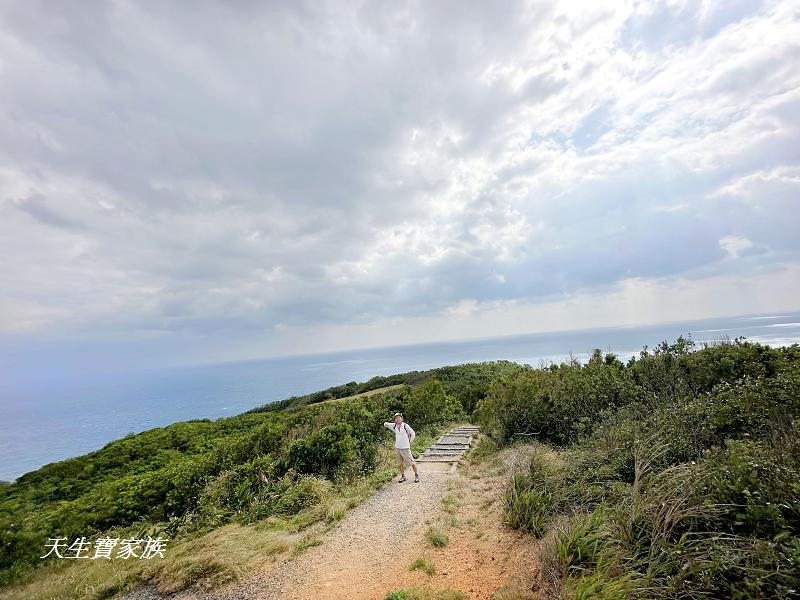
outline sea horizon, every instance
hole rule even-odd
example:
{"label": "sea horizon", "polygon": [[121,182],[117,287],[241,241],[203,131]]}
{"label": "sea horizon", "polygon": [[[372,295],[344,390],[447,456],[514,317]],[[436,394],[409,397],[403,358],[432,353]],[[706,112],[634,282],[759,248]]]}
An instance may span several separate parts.
{"label": "sea horizon", "polygon": [[7,417],[0,426],[0,480],[11,480],[45,465],[90,452],[126,435],[187,420],[228,418],[256,407],[352,381],[366,381],[371,377],[473,362],[505,360],[536,366],[576,359],[584,362],[594,348],[614,353],[625,362],[647,346],[651,348],[665,340],[671,342],[682,334],[699,343],[712,343],[743,336],[746,340],[780,347],[800,342],[800,311],[780,314],[756,314],[641,325],[627,325],[477,338],[248,359],[234,361],[142,369],[67,380],[46,380],[13,384],[3,388],[2,408]]}

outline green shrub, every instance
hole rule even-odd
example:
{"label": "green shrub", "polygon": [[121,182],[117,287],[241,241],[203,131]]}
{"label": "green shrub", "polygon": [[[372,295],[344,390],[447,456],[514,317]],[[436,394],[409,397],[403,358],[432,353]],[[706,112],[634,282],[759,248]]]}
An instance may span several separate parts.
{"label": "green shrub", "polygon": [[334,477],[341,466],[353,461],[357,453],[357,442],[352,435],[353,429],[351,425],[343,422],[339,422],[321,428],[307,437],[296,441],[290,446],[287,461],[288,467],[305,474],[318,474],[328,477]]}
{"label": "green shrub", "polygon": [[703,492],[703,502],[725,507],[716,514],[716,518],[704,521],[705,526],[738,535],[749,535],[766,538],[772,538],[782,533],[800,531],[800,448],[800,435],[794,434],[784,439],[780,444],[773,446],[762,441],[742,440],[728,440],[723,450],[707,454],[703,467],[706,472],[706,486]]}
{"label": "green shrub", "polygon": [[[495,383],[475,413],[496,441],[515,442],[515,432],[539,431],[539,437],[559,445],[572,442],[569,448],[558,450],[555,461],[545,461],[538,446],[529,469],[512,476],[505,494],[507,521],[513,526],[542,536],[555,515],[579,511],[542,544],[543,581],[565,598],[800,598],[800,432],[800,347],[770,349],[738,341],[699,349],[687,339],[662,345],[622,368],[595,355],[594,366],[563,365],[543,371],[525,371]],[[606,400],[599,411],[585,406],[578,395]],[[595,382],[599,389],[586,395],[587,382]],[[566,406],[576,410],[572,420],[563,411]],[[610,394],[617,383],[623,394]]]}
{"label": "green shrub", "polygon": [[314,506],[318,504],[325,498],[329,496],[332,490],[330,482],[314,476],[301,476],[281,494],[275,506],[275,512],[282,514],[295,514],[306,508]]}
{"label": "green shrub", "polygon": [[585,367],[579,364],[564,364],[549,370],[531,370],[521,371],[508,378],[496,381],[476,409],[476,417],[489,433],[504,443],[509,443],[519,438],[521,434],[537,434],[539,439],[567,445],[587,433],[602,411],[633,402],[637,397],[637,389],[621,363],[608,354],[607,361],[598,351]]}
{"label": "green shrub", "polygon": [[413,391],[405,400],[405,414],[408,421],[418,427],[435,424],[441,424],[462,419],[464,415],[462,406],[457,399],[447,393],[442,383],[434,379]]}

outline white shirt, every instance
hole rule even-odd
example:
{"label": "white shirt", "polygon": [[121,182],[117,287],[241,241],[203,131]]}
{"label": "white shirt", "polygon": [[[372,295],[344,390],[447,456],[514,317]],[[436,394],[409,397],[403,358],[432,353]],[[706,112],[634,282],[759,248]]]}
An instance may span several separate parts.
{"label": "white shirt", "polygon": [[406,449],[410,448],[410,443],[412,442],[416,435],[413,429],[406,423],[402,423],[398,426],[393,422],[385,422],[384,426],[395,433],[395,448],[402,449]]}

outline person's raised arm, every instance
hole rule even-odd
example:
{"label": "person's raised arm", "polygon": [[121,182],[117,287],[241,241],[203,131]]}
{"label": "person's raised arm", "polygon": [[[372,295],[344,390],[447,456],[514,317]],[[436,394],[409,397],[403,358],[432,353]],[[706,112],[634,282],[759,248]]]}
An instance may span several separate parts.
{"label": "person's raised arm", "polygon": [[390,422],[384,422],[383,426],[390,430],[394,428],[394,423]]}

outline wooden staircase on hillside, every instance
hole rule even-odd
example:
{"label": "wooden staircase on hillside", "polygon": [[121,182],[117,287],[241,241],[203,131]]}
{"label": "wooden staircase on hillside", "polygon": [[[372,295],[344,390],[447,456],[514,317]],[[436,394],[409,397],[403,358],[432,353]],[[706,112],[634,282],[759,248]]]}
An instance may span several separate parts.
{"label": "wooden staircase on hillside", "polygon": [[467,424],[456,427],[444,434],[417,459],[419,463],[444,462],[457,463],[463,455],[469,449],[474,437],[479,433],[479,427]]}

